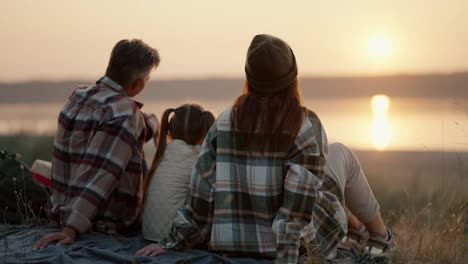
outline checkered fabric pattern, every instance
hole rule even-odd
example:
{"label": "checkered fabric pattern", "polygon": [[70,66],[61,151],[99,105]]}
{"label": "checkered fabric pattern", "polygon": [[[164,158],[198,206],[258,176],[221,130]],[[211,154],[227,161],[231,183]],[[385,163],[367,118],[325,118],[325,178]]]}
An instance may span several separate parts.
{"label": "checkered fabric pattern", "polygon": [[328,190],[323,188],[324,172],[327,154],[327,138],[320,121],[315,113],[307,111],[298,135],[291,141],[286,134],[283,142],[294,142],[287,152],[248,151],[241,141],[239,132],[232,130],[230,121],[231,109],[227,109],[218,118],[205,138],[199,158],[192,172],[191,181],[185,207],[180,209],[169,236],[160,243],[165,248],[185,248],[189,246],[206,247],[210,250],[229,256],[245,256],[275,259],[277,263],[296,263],[298,258],[300,239],[319,245],[322,255],[327,256],[332,252],[344,234],[343,219],[344,210],[336,196]]}
{"label": "checkered fabric pattern", "polygon": [[76,89],[67,102],[59,115],[58,127],[54,143],[51,182],[52,195],[48,205],[49,213],[51,218],[82,233],[88,231],[93,226],[99,226],[106,231],[115,231],[131,226],[139,216],[143,194],[143,145],[145,141],[151,139],[157,126],[156,116],[143,114],[140,109],[143,105],[132,100],[120,86],[109,78],[103,77],[95,85]]}

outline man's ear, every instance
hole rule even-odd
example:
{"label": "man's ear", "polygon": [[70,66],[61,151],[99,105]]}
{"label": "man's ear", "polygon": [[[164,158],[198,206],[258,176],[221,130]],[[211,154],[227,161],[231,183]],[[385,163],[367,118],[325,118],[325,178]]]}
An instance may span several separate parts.
{"label": "man's ear", "polygon": [[134,95],[135,95],[138,90],[139,92],[139,87],[142,85],[143,79],[139,78],[130,83],[127,87],[128,93],[133,96]]}
{"label": "man's ear", "polygon": [[137,82],[136,87],[139,87],[144,86],[145,83],[144,78],[139,78],[135,81]]}

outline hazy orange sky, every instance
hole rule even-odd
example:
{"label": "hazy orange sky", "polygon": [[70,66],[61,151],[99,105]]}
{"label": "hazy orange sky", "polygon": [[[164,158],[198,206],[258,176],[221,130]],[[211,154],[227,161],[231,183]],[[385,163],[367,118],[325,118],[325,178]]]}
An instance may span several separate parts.
{"label": "hazy orange sky", "polygon": [[[140,38],[160,51],[162,59],[160,67],[153,75],[153,79],[220,77],[242,77],[246,51],[252,37],[258,33],[269,33],[285,39],[295,51],[301,75],[343,75],[468,71],[468,19],[465,15],[468,10],[468,0],[439,1],[435,0],[400,0],[386,1],[374,0],[352,1],[256,1],[250,0],[222,1],[218,0],[172,1],[141,0],[131,1],[104,1],[82,0],[78,1],[52,0],[9,1],[3,0],[0,4],[0,61],[0,81],[10,81],[46,79],[96,79],[104,73],[112,46],[121,38]],[[373,49],[383,49],[385,54],[373,54]],[[384,40],[372,45],[375,38]]]}

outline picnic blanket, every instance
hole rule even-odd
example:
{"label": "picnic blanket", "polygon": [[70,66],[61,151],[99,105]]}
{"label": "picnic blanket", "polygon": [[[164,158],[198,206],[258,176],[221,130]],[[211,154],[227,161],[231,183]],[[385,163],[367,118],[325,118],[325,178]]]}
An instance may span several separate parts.
{"label": "picnic blanket", "polygon": [[155,257],[141,256],[135,256],[135,252],[147,244],[142,238],[140,234],[132,236],[115,236],[101,233],[87,234],[81,236],[74,244],[67,246],[50,245],[46,248],[41,250],[32,250],[33,243],[49,232],[55,232],[60,230],[59,228],[49,227],[38,227],[29,229],[12,227],[8,231],[0,232],[0,263],[18,264],[23,263],[65,263],[69,264],[88,263],[110,264],[119,263],[154,263],[156,264],[185,263],[203,264],[208,263],[226,263],[230,264],[237,263],[244,264],[265,263],[272,263],[272,261],[249,258],[227,258],[210,252],[199,250],[189,250],[182,252],[169,252],[163,255]]}
{"label": "picnic blanket", "polygon": [[[243,264],[252,264],[257,263],[261,264],[274,263],[269,260],[249,258],[229,258],[205,251],[199,250],[187,250],[183,252],[177,252],[171,251],[163,255],[154,257],[142,256],[135,256],[135,252],[139,249],[148,244],[139,233],[129,236],[114,235],[99,233],[81,235],[79,239],[72,245],[66,246],[49,245],[47,248],[40,250],[32,250],[33,244],[44,235],[52,232],[61,231],[56,227],[40,227],[28,228],[17,226],[9,226],[8,230],[0,232],[0,264],[38,263],[54,263],[52,264],[65,263],[75,264],[82,263],[96,263],[100,264],[115,263],[143,263],[166,264],[176,263],[179,264],[186,263],[203,264],[207,263],[232,264],[236,263]],[[336,259],[327,261],[323,260],[318,263],[337,264],[378,264],[391,262],[386,258],[376,257],[352,251],[344,250],[338,250],[338,255]],[[303,257],[301,263],[309,263],[308,259]]]}

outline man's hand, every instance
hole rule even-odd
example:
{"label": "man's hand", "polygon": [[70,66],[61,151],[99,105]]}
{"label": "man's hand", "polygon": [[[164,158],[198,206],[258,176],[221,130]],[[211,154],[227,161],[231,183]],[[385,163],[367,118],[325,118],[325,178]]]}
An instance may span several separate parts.
{"label": "man's hand", "polygon": [[160,255],[166,253],[166,250],[164,249],[158,244],[153,243],[143,248],[136,252],[136,255],[141,256],[155,256]]}
{"label": "man's hand", "polygon": [[63,232],[57,232],[49,234],[45,236],[36,242],[33,247],[34,250],[46,248],[50,243],[55,242],[57,241],[56,245],[67,245],[71,244],[75,241],[77,234],[77,232],[72,228],[68,227],[64,227],[62,231]]}

